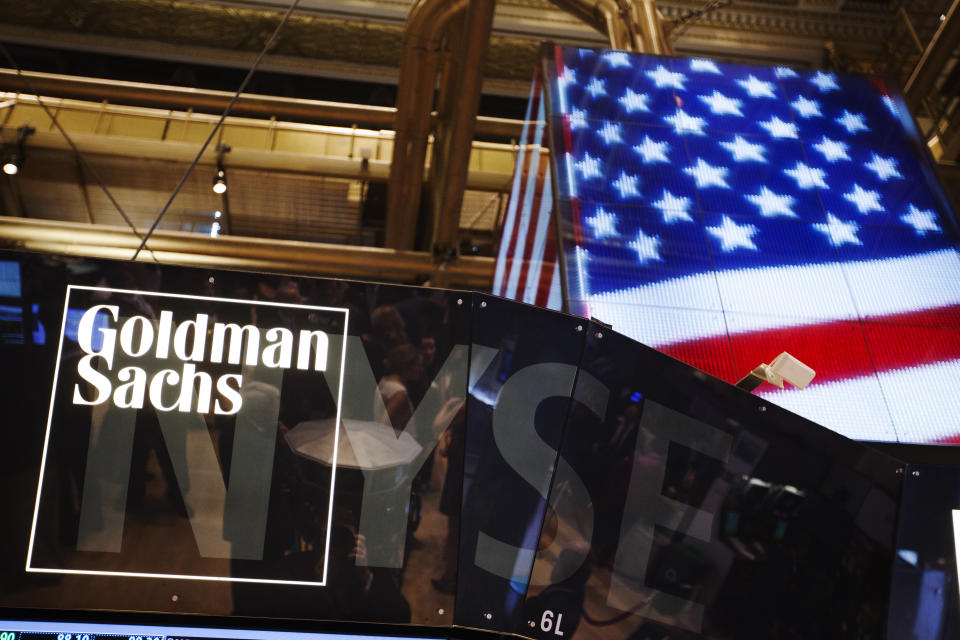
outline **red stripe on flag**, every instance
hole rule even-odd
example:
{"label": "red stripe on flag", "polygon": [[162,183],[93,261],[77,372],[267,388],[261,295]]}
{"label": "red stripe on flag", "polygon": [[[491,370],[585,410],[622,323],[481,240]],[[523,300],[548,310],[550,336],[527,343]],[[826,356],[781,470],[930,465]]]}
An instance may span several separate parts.
{"label": "red stripe on flag", "polygon": [[[535,305],[545,308],[548,304],[555,264],[557,259],[556,248],[556,232],[555,228],[550,228],[547,232],[547,238],[542,263]],[[547,223],[553,227],[554,223],[553,217],[555,214],[553,209],[547,217]]]}
{"label": "red stripe on flag", "polygon": [[549,168],[549,162],[544,162],[538,150],[537,155],[538,166],[537,171],[535,192],[530,211],[530,224],[528,228],[524,250],[518,286],[518,292],[517,299],[523,300],[529,271],[532,261],[531,257],[537,234],[541,222],[539,214],[544,190],[543,186],[546,172]]}
{"label": "red stripe on flag", "polygon": [[783,351],[787,351],[817,371],[816,383],[869,375],[875,372],[927,364],[938,361],[960,359],[960,328],[935,326],[936,320],[948,316],[955,318],[960,314],[960,305],[926,311],[895,315],[868,322],[845,321],[707,338],[660,346],[660,351],[733,383],[761,363],[768,363]]}

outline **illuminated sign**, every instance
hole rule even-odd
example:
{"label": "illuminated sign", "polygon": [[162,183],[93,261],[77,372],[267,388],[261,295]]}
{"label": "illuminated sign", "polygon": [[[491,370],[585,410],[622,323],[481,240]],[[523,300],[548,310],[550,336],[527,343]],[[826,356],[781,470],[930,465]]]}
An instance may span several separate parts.
{"label": "illuminated sign", "polygon": [[[886,604],[901,464],[593,322],[476,293],[91,260],[71,276],[62,257],[0,253],[21,266],[24,319],[17,342],[0,342],[0,393],[9,429],[0,430],[1,484],[10,543],[1,548],[0,606],[378,622],[467,627],[534,637],[625,638],[683,629],[708,637],[732,637],[771,627],[795,637],[822,637],[837,628],[876,638]],[[854,599],[833,616],[810,616],[824,610],[823,578]],[[800,553],[806,560],[796,567],[779,561]],[[765,596],[777,598],[777,606],[755,606]],[[42,326],[48,339],[30,338]]]}
{"label": "illuminated sign", "polygon": [[[127,318],[118,329],[109,325],[118,321],[119,305],[99,304],[83,312],[78,325],[78,344],[84,353],[77,365],[77,373],[95,392],[89,399],[80,382],[73,386],[73,403],[79,405],[99,405],[111,398],[117,408],[143,409],[149,387],[149,402],[155,410],[209,413],[214,384],[219,397],[212,404],[217,415],[234,415],[242,406],[243,375],[224,373],[214,382],[210,374],[197,370],[196,363],[204,363],[210,318],[208,314],[199,313],[173,328],[173,312],[161,309],[157,323],[140,314]],[[274,327],[264,331],[265,345],[260,342],[261,330],[251,324],[241,325],[214,321],[210,330],[209,362],[215,364],[240,365],[242,352],[245,365],[290,369],[295,351],[297,369],[326,371],[329,339],[324,331],[300,330],[298,338],[286,327]],[[122,356],[138,360],[150,353],[158,360],[172,359],[180,369],[162,369],[149,378],[144,368],[133,366],[121,367],[116,373],[117,384],[107,375],[96,370],[100,362],[112,372],[118,345]],[[176,402],[168,406],[162,402],[165,386],[176,386],[179,390]],[[107,327],[96,327],[98,313],[108,314]]]}
{"label": "illuminated sign", "polygon": [[[213,559],[262,560],[268,524],[276,428],[286,373],[295,371],[308,376],[318,392],[325,388],[333,403],[334,425],[339,425],[349,310],[340,308],[69,285],[67,289],[38,490],[26,568],[31,572],[131,576],[324,585],[326,580],[326,552],[319,580],[289,580],[256,570],[245,576]],[[145,424],[155,425],[174,470],[166,479],[170,496],[179,491],[200,554],[193,572],[169,572],[163,553],[152,559],[135,554],[123,543],[132,464],[139,448],[134,433]],[[34,545],[38,528],[55,526],[42,504],[57,494],[44,479],[53,443],[71,439],[70,432],[91,430],[83,478],[75,556],[70,563],[55,562]],[[235,437],[232,458],[245,464],[225,479],[204,416],[230,418]],[[335,428],[328,447],[326,519],[332,516],[339,429]],[[121,557],[117,562],[103,562],[104,551]],[[329,552],[329,521],[324,544]],[[337,355],[331,362],[331,342]]]}

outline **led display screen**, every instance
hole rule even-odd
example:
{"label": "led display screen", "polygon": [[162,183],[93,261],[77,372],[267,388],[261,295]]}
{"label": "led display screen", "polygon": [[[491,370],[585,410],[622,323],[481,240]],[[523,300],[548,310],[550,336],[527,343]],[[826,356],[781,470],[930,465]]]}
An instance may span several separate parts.
{"label": "led display screen", "polygon": [[761,388],[767,399],[850,437],[875,441],[951,442],[960,434],[960,266],[955,219],[937,183],[930,160],[897,88],[884,78],[777,67],[733,65],[708,60],[636,55],[622,52],[545,47],[544,70],[567,308],[573,313],[602,320],[623,333],[731,382],[786,350],[818,371],[816,380],[807,390]]}

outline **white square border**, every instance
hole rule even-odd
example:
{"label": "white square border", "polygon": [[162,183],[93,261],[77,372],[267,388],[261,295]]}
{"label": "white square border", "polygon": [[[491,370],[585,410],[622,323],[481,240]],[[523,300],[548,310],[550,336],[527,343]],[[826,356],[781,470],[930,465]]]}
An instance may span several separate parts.
{"label": "white square border", "polygon": [[[326,586],[329,563],[329,556],[336,473],[338,460],[342,400],[347,346],[347,333],[349,325],[349,308],[344,308],[250,300],[135,290],[69,284],[66,290],[59,341],[38,482],[36,500],[27,553],[25,571],[29,573],[41,573],[153,578],[158,579],[204,580],[208,581],[315,586]],[[333,457],[331,468],[331,480],[324,559],[323,581],[303,581],[175,574],[170,574],[31,567],[34,546],[52,423],[70,296],[73,290],[93,291],[227,303],[302,309],[329,312],[343,312],[344,320],[336,415],[336,426]]]}

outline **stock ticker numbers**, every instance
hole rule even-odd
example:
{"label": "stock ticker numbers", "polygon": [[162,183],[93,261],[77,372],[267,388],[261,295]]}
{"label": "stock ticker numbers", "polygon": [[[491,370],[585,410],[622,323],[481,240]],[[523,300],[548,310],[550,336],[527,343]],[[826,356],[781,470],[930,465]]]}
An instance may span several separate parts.
{"label": "stock ticker numbers", "polygon": [[161,635],[152,636],[119,634],[103,634],[81,633],[53,632],[36,632],[4,631],[0,633],[0,640],[105,640],[109,639],[116,640],[175,640]]}

